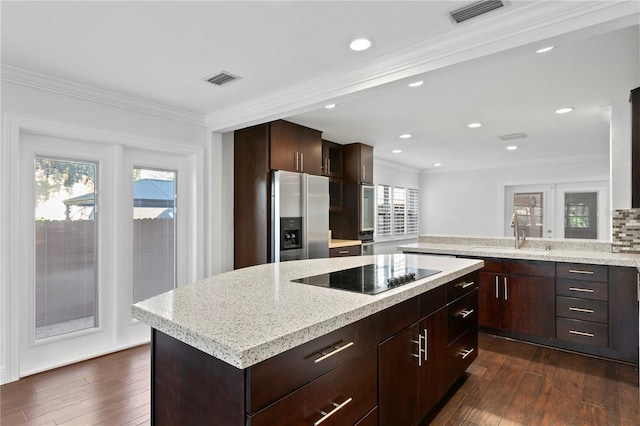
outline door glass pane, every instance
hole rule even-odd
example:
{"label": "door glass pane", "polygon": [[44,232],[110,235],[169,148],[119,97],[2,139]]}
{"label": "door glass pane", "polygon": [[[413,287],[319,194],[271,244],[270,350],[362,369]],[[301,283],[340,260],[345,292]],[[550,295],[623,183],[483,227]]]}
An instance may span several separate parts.
{"label": "door glass pane", "polygon": [[520,235],[524,232],[525,237],[531,237],[542,238],[544,225],[543,218],[543,192],[531,192],[527,193],[514,193],[514,211],[517,215]]}
{"label": "door glass pane", "polygon": [[386,236],[391,235],[391,199],[390,197],[391,187],[387,185],[377,185],[377,236]]}
{"label": "door glass pane", "polygon": [[405,188],[393,187],[393,235],[401,235],[405,233],[405,221],[406,193]]}
{"label": "door glass pane", "polygon": [[176,238],[176,223],[175,186],[177,172],[139,168],[134,168],[133,173],[133,302],[135,303],[175,288],[176,280],[176,250],[175,246]]}
{"label": "door glass pane", "polygon": [[35,163],[35,336],[39,339],[90,328],[97,327],[97,274],[96,221],[97,217],[95,197],[97,164],[92,163],[37,157]]}
{"label": "door glass pane", "polygon": [[565,193],[565,238],[590,239],[597,239],[597,192],[590,192],[588,193]]}

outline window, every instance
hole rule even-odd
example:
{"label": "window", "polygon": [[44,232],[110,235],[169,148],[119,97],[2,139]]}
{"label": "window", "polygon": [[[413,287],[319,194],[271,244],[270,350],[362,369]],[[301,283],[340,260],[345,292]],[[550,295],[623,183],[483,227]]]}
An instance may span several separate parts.
{"label": "window", "polygon": [[571,193],[567,192],[565,195],[565,238],[588,239],[597,239],[597,192],[587,192],[583,193],[575,192]]}
{"label": "window", "polygon": [[376,234],[378,237],[395,235],[418,234],[418,190],[414,189],[384,185],[377,185],[377,213]]}
{"label": "window", "polygon": [[95,163],[37,157],[35,162],[35,340],[73,332],[97,326],[97,293],[96,204],[95,200],[97,168]]}
{"label": "window", "polygon": [[134,168],[133,173],[133,297],[134,303],[173,289],[176,285],[176,257],[175,184],[177,172],[173,171],[165,171],[141,168]]}

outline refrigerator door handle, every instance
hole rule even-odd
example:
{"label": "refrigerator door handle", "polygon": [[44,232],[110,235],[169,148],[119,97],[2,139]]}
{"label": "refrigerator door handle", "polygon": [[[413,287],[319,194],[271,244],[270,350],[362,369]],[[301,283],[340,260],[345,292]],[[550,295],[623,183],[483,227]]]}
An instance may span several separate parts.
{"label": "refrigerator door handle", "polygon": [[301,191],[302,195],[301,199],[302,207],[301,205],[302,215],[302,237],[303,255],[303,259],[309,259],[309,248],[308,243],[309,223],[308,216],[309,212],[308,197],[309,193],[308,182],[308,174],[301,174]]}

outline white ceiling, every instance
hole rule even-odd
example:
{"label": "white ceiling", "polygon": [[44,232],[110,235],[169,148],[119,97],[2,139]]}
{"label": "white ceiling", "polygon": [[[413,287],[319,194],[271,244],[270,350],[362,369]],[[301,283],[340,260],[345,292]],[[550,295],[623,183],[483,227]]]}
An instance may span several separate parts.
{"label": "white ceiling", "polygon": [[[190,122],[201,123],[213,130],[226,131],[276,118],[285,118],[323,131],[325,138],[341,143],[360,141],[375,146],[375,157],[420,169],[431,169],[434,162],[442,163],[441,170],[524,163],[549,159],[606,156],[608,152],[608,124],[604,121],[601,107],[628,100],[629,90],[640,86],[639,45],[639,2],[548,2],[509,2],[506,7],[457,26],[449,22],[446,12],[466,2],[456,1],[360,2],[333,1],[263,2],[152,2],[1,2],[3,80],[25,83],[36,78],[60,85],[61,80],[83,86],[65,85],[65,90],[97,89],[96,98],[108,93],[135,100],[156,112],[160,107],[178,120],[190,115]],[[201,79],[224,70],[242,78],[222,87],[211,86]],[[370,36],[375,43],[367,52],[351,52],[346,45],[355,36]],[[515,142],[520,148],[511,153],[497,135],[524,132],[530,137]],[[575,106],[575,111],[562,117],[552,112],[560,106]],[[535,54],[534,50],[551,42],[557,48],[543,55]],[[409,89],[406,84],[417,79],[425,80],[421,88]],[[472,120],[484,123],[478,130],[465,127]],[[329,111],[321,106],[334,101],[339,106]],[[410,132],[414,137],[402,141],[396,136]],[[395,147],[404,150],[400,155],[390,153]]]}

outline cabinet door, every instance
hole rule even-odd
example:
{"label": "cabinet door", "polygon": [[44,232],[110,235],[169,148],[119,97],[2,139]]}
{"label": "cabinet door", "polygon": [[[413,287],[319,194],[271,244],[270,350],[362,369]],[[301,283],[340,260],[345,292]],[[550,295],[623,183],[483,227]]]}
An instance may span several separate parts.
{"label": "cabinet door", "polygon": [[422,365],[419,370],[420,383],[419,384],[419,418],[424,418],[428,413],[438,402],[446,392],[447,388],[446,350],[447,346],[446,332],[447,326],[447,309],[443,308],[420,321],[419,326],[419,330],[422,335],[419,340],[423,340],[423,345],[426,345],[426,351],[420,354],[423,356]]}
{"label": "cabinet door", "polygon": [[332,142],[323,140],[322,142],[323,156],[323,161],[322,165],[323,169],[323,173],[325,176],[336,177],[342,177],[342,168],[343,160],[342,145],[337,144]]}
{"label": "cabinet door", "polygon": [[419,343],[419,329],[417,323],[406,328],[380,344],[378,348],[379,352],[379,425],[392,425],[390,426],[416,424],[418,420],[419,370]]}
{"label": "cabinet door", "polygon": [[368,145],[360,144],[360,153],[361,183],[373,184],[373,147]]}
{"label": "cabinet door", "polygon": [[503,325],[505,330],[530,335],[551,338],[555,338],[555,284],[553,278],[527,277],[512,275],[503,275],[503,304],[504,308]]}
{"label": "cabinet door", "polygon": [[295,172],[299,172],[300,163],[297,137],[296,132],[297,125],[281,120],[270,123],[270,168],[273,170],[282,170]]}
{"label": "cabinet door", "polygon": [[479,299],[478,316],[479,326],[497,329],[502,329],[502,313],[503,309],[502,298],[503,287],[502,282],[502,278],[500,274],[484,272],[480,272],[479,285]]}
{"label": "cabinet door", "polygon": [[302,126],[297,126],[296,133],[298,142],[299,162],[299,171],[310,174],[320,176],[323,174],[322,163],[322,145],[321,132]]}

